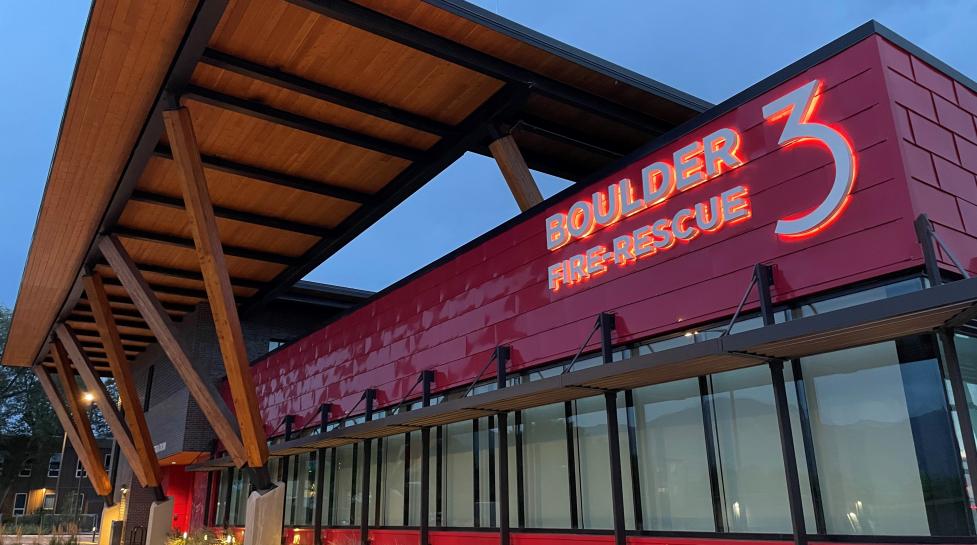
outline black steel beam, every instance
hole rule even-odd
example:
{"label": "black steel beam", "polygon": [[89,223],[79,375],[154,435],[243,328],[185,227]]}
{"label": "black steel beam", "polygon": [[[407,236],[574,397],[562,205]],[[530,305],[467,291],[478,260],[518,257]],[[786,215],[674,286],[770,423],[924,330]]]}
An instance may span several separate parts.
{"label": "black steel beam", "polygon": [[439,136],[447,136],[454,133],[454,127],[423,116],[312,81],[212,49],[207,49],[201,59],[203,63],[302,94],[320,100],[334,104],[401,125]]}
{"label": "black steel beam", "polygon": [[[121,316],[115,315],[114,318],[117,324],[123,326],[130,326],[142,328],[149,328],[141,318],[136,318],[125,316]],[[77,321],[94,323],[92,314],[82,314],[74,313],[68,316],[68,321]]]}
{"label": "black steel beam", "polygon": [[[178,278],[203,282],[202,274],[198,271],[193,271],[158,265],[138,263],[137,268],[143,273],[151,273]],[[265,285],[263,282],[255,280],[237,277],[231,277],[230,279],[233,286],[252,289],[258,289]]]}
{"label": "black steel beam", "polygon": [[[172,302],[160,301],[165,309],[172,317],[175,313],[184,314],[192,311],[196,308],[195,305],[184,304]],[[110,303],[133,305],[132,300],[126,296],[108,295],[108,299]],[[90,308],[87,298],[83,300],[79,301],[78,305],[84,305]],[[114,313],[117,309],[113,309]]]}
{"label": "black steel beam", "polygon": [[[194,241],[190,238],[164,234],[138,229],[123,227],[115,227],[112,232],[121,238],[151,242],[194,250],[195,248]],[[253,260],[286,265],[292,264],[295,260],[290,257],[279,254],[224,244],[222,244],[224,254],[230,256]]]}
{"label": "black steel beam", "polygon": [[[162,294],[186,297],[191,297],[201,299],[206,299],[207,295],[205,290],[161,285],[153,283],[149,285],[152,290],[158,294]],[[113,277],[102,277],[104,285],[117,286],[122,286],[121,281]]]}
{"label": "black steel beam", "polygon": [[335,228],[336,237],[322,240],[296,260],[296,264],[281,273],[244,305],[245,312],[259,307],[272,299],[305,276],[323,261],[342,247],[453,163],[482,138],[486,127],[497,115],[525,102],[527,89],[505,86],[459,125],[459,136],[452,139],[444,138],[425,153],[425,159],[412,164],[378,192],[374,201],[363,206]]}
{"label": "black steel beam", "polygon": [[349,0],[288,0],[294,4],[414,49],[505,82],[531,86],[535,92],[549,97],[593,112],[622,124],[644,131],[657,134],[672,128],[672,124],[524,68],[394,18],[361,6]]}
{"label": "black steel beam", "polygon": [[[243,211],[215,205],[213,209],[216,217],[285,231],[310,235],[322,238],[330,235],[331,231],[327,228],[288,220],[272,216]],[[182,198],[162,195],[147,191],[137,190],[131,195],[131,200],[185,211],[185,204]]]}
{"label": "black steel beam", "polygon": [[597,143],[591,135],[535,117],[523,115],[513,124],[513,129],[521,129],[552,140],[571,146],[579,148],[585,151],[611,159],[619,159],[633,150],[614,150],[602,143]]}
{"label": "black steel beam", "polygon": [[257,102],[233,96],[196,86],[190,84],[182,94],[183,98],[195,101],[311,134],[345,143],[387,155],[413,161],[423,158],[423,151],[385,140],[279,109]]}
{"label": "black steel beam", "polygon": [[[201,162],[206,169],[213,170],[305,192],[357,203],[369,203],[372,199],[372,195],[333,184],[323,182],[243,164],[215,156],[201,155]],[[153,153],[156,157],[172,160],[172,152],[168,147],[160,145],[156,147]]]}

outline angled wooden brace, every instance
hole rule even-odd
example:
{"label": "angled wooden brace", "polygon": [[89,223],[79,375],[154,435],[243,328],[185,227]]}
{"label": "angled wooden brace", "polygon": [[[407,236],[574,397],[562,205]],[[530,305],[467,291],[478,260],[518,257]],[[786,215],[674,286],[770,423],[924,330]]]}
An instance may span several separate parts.
{"label": "angled wooden brace", "polygon": [[172,364],[186,386],[190,394],[200,407],[216,435],[239,468],[246,463],[244,447],[238,434],[234,416],[230,413],[214,387],[204,381],[194,367],[178,338],[172,321],[119,240],[113,234],[102,238],[99,242],[100,252],[110,265]]}
{"label": "angled wooden brace", "polygon": [[[174,161],[179,168],[183,197],[222,355],[223,362],[249,466],[256,469],[265,467],[269,455],[264,425],[259,410],[248,356],[214,212],[189,111],[183,107],[162,112]],[[266,488],[270,483],[255,482],[259,489]]]}
{"label": "angled wooden brace", "polygon": [[86,409],[82,405],[81,396],[64,347],[56,340],[51,345],[52,355],[57,371],[66,403],[71,412],[70,417],[51,378],[43,368],[35,367],[35,371],[43,389],[51,402],[52,406],[95,490],[100,496],[111,498],[112,486],[108,475],[104,467],[100,449],[93,434]]}

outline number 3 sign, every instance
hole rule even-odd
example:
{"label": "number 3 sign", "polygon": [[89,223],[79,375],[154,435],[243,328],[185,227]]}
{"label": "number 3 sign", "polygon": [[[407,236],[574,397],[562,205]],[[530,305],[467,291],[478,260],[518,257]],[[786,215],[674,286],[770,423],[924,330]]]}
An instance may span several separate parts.
{"label": "number 3 sign", "polygon": [[798,217],[778,220],[774,232],[783,237],[801,237],[813,234],[827,226],[845,207],[852,191],[856,175],[855,157],[850,144],[838,131],[824,124],[809,121],[820,99],[821,80],[814,80],[764,106],[762,112],[765,119],[769,122],[788,116],[778,142],[782,147],[805,141],[814,141],[826,147],[835,162],[835,173],[831,188],[825,199],[812,210]]}

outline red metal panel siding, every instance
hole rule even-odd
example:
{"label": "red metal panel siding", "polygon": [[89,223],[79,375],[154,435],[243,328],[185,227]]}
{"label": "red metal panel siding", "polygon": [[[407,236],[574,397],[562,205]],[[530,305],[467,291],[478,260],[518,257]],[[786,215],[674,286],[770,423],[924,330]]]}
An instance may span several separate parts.
{"label": "red metal panel siding", "polygon": [[[352,406],[365,388],[379,388],[378,404],[398,403],[422,369],[436,369],[437,389],[457,386],[472,380],[497,344],[511,344],[514,370],[573,355],[588,332],[597,313],[608,310],[617,313],[616,343],[646,337],[731,314],[747,285],[752,265],[760,261],[776,265],[776,299],[783,300],[848,284],[920,264],[920,255],[912,230],[913,215],[895,136],[900,123],[894,122],[885,86],[892,76],[882,69],[879,37],[862,42],[589,187],[521,223],[256,364],[253,368],[261,410],[270,433],[287,413],[298,415],[298,428],[316,423],[319,403],[337,403],[336,415]],[[722,127],[732,127],[742,134],[740,153],[746,164],[675,197],[657,208],[646,210],[555,252],[546,251],[543,219],[623,177],[640,180],[640,168],[654,160],[671,160],[671,152]],[[597,241],[609,245],[612,238],[741,184],[750,187],[753,218],[621,269],[614,264],[603,276],[552,294],[547,287],[547,266],[565,257],[585,251]],[[782,241],[772,232],[777,219],[808,210],[824,198],[835,171],[829,155],[818,145],[777,146],[783,121],[764,123],[761,106],[814,79],[823,80],[823,96],[814,119],[833,125],[847,135],[858,157],[858,176],[851,202],[838,221],[810,239]],[[923,112],[912,114],[928,122],[933,147],[946,146],[948,131],[928,119],[936,117],[935,106],[911,86],[908,101],[916,100]],[[900,68],[911,72],[911,63]]]}
{"label": "red metal panel siding", "polygon": [[[934,224],[936,231],[960,262],[972,273],[977,272],[977,94],[905,51],[879,37],[881,57],[904,162],[906,166],[913,208],[916,213],[926,213]],[[941,249],[940,257],[945,267],[952,268],[952,263]]]}

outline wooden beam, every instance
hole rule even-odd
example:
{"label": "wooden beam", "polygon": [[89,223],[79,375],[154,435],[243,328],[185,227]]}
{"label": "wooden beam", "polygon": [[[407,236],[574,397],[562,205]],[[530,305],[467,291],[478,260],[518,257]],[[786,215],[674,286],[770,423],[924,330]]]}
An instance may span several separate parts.
{"label": "wooden beam", "polygon": [[[55,326],[55,333],[58,340],[63,346],[86,387],[87,391],[94,396],[94,402],[99,408],[120,448],[137,478],[143,487],[157,486],[159,482],[156,472],[143,463],[129,430],[123,423],[122,417],[90,361],[81,350],[76,339],[64,323]],[[118,356],[109,354],[109,360],[114,369]],[[150,444],[150,450],[155,460],[155,455]],[[126,407],[127,418],[129,409]],[[120,398],[122,393],[120,388]]]}
{"label": "wooden beam", "polygon": [[60,381],[65,400],[71,412],[74,429],[79,440],[75,447],[76,452],[96,491],[101,496],[106,496],[112,493],[112,486],[103,464],[103,458],[92,431],[86,407],[83,406],[80,392],[75,377],[74,371],[71,367],[68,355],[60,341],[56,340],[52,343],[52,354],[54,362]]}
{"label": "wooden beam", "polygon": [[[83,441],[66,410],[49,374],[49,370],[43,366],[37,365],[32,368],[43,390],[50,402],[55,414],[63,428],[68,439],[74,449],[78,453],[90,481],[97,494],[110,497],[112,489],[108,476],[105,472],[100,460],[95,472],[89,468],[81,454],[84,450]],[[101,469],[101,474],[96,470]]]}
{"label": "wooden beam", "polygon": [[506,134],[495,140],[489,144],[489,150],[496,161],[521,211],[525,211],[543,201],[541,193],[512,135]]}
{"label": "wooden beam", "polygon": [[122,283],[153,333],[160,346],[182,379],[190,394],[200,407],[218,438],[238,466],[243,465],[245,458],[243,445],[239,436],[233,415],[229,413],[220,396],[211,385],[205,383],[196,370],[176,334],[175,326],[154,294],[119,240],[110,234],[99,239],[99,249]]}
{"label": "wooden beam", "polygon": [[262,469],[268,461],[268,449],[264,426],[259,410],[246,347],[221,243],[189,112],[186,108],[164,111],[164,122],[175,161],[181,173],[183,196],[219,342],[229,387],[239,424],[249,466]]}
{"label": "wooden beam", "polygon": [[[92,307],[95,320],[120,398],[128,427],[131,433],[135,457],[129,458],[131,466],[139,465],[145,478],[140,480],[144,487],[153,487],[160,486],[159,464],[152,439],[132,376],[131,368],[126,359],[122,342],[113,314],[108,302],[102,279],[99,275],[86,275],[83,279],[84,288]],[[60,327],[57,332],[60,339],[63,328],[67,334],[66,328]]]}

